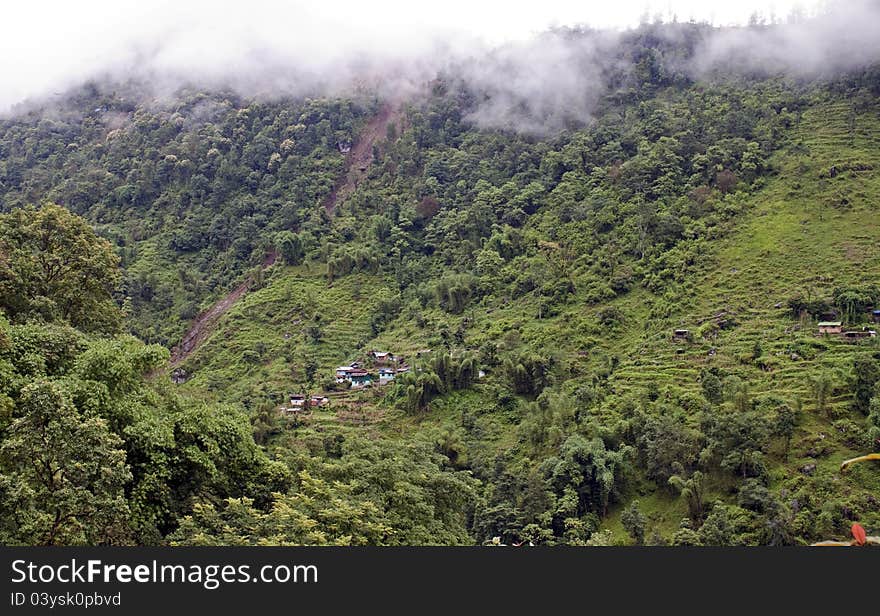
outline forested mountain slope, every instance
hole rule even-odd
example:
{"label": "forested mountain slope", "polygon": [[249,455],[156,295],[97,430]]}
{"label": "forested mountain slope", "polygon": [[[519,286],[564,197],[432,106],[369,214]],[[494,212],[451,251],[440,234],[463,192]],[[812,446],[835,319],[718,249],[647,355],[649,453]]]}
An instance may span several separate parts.
{"label": "forested mountain slope", "polygon": [[[87,219],[121,257],[122,285],[113,291],[120,319],[74,322],[50,293],[10,284],[2,304],[9,320],[6,383],[10,426],[28,419],[34,394],[25,381],[54,382],[80,414],[102,416],[129,464],[143,464],[150,413],[167,423],[202,408],[201,421],[227,416],[236,459],[215,462],[223,444],[195,446],[210,478],[165,494],[167,506],[124,529],[74,537],[81,541],[233,543],[481,543],[499,537],[506,542],[562,543],[791,544],[843,535],[856,519],[872,532],[880,526],[878,468],[860,464],[841,474],[841,461],[880,448],[880,349],[871,311],[880,307],[880,178],[880,82],[876,68],[816,79],[721,72],[696,78],[681,67],[695,43],[643,27],[619,49],[632,63],[610,62],[590,121],[543,133],[479,129],[473,111],[488,94],[446,73],[401,106],[400,121],[374,128],[388,108],[376,97],[255,102],[231,93],[182,92],[172,101],[149,100],[122,87],[86,89],[63,103],[2,121],[0,182],[8,229],[23,204],[55,201]],[[249,289],[217,317],[172,376],[154,346],[119,395],[146,401],[136,418],[114,420],[114,403],[90,409],[69,379],[85,379],[89,345],[120,345],[119,328],[171,349],[195,316],[247,278]],[[70,325],[87,331],[62,363],[35,359],[22,341],[35,332]],[[368,131],[372,148],[355,180],[333,196],[346,172],[345,150]],[[140,475],[120,473],[121,498],[140,511],[154,506]],[[340,383],[334,370],[357,360],[374,378],[369,388]],[[372,350],[396,354],[394,380],[380,386]],[[292,394],[328,396],[329,404],[285,414]],[[853,335],[819,334],[819,321],[838,321]],[[32,271],[9,260],[3,275],[25,281]],[[182,445],[176,432],[160,439],[166,449]],[[14,525],[4,531],[11,540],[29,541]],[[8,255],[28,238],[3,240]],[[167,476],[184,477],[171,456]],[[13,455],[3,472],[16,478]],[[246,415],[254,438],[240,432]],[[263,269],[267,253],[280,258]]]}

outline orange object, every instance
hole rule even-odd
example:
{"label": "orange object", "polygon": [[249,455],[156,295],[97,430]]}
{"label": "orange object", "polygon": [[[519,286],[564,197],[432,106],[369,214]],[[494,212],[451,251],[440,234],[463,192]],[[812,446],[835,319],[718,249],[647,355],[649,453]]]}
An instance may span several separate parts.
{"label": "orange object", "polygon": [[866,541],[866,531],[861,525],[857,523],[853,523],[851,530],[853,536],[857,545],[865,545]]}

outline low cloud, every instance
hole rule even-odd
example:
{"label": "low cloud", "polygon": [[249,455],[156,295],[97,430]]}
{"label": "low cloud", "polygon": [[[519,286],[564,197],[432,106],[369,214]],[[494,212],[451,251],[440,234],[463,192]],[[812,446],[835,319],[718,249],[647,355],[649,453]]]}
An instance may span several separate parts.
{"label": "low cloud", "polygon": [[[384,12],[370,11],[374,3],[346,4],[346,14],[334,14],[331,4],[319,11],[304,4],[254,0],[248,3],[199,0],[177,4],[168,0],[139,3],[88,1],[61,4],[44,27],[27,29],[40,36],[22,38],[15,18],[0,25],[0,72],[6,86],[0,93],[0,111],[12,109],[27,98],[46,99],[91,80],[112,85],[129,80],[149,84],[153,96],[170,95],[183,84],[232,88],[247,96],[347,95],[364,88],[391,99],[406,99],[421,91],[439,74],[452,75],[477,98],[467,119],[482,128],[545,134],[588,121],[606,88],[608,71],[627,71],[624,43],[633,31],[558,28],[548,31],[545,23],[535,24],[543,33],[530,33],[517,25],[516,36],[490,38],[456,25],[453,17],[467,15],[468,2],[454,0],[452,13],[421,9],[424,22],[414,21],[407,1],[387,0],[379,5]],[[682,25],[667,32],[668,37],[688,27],[697,28],[699,40],[689,60],[677,66],[699,79],[715,69],[778,72],[810,77],[851,69],[880,60],[880,1],[856,0],[834,4],[825,15],[796,23],[719,28]],[[494,15],[474,7],[474,23],[488,23]],[[83,19],[82,11],[95,15],[93,20]],[[44,2],[32,0],[37,11]],[[104,12],[87,12],[97,6]]]}

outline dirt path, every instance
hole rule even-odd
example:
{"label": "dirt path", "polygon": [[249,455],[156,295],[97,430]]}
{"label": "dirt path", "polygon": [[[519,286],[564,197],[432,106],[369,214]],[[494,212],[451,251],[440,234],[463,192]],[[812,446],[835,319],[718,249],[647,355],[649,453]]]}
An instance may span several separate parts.
{"label": "dirt path", "polygon": [[323,204],[328,214],[332,216],[338,203],[344,202],[354,191],[360,182],[366,175],[373,160],[373,147],[386,139],[389,125],[394,124],[400,134],[401,107],[387,103],[382,106],[378,112],[366,125],[346,157],[345,164],[345,172],[338,180],[332,191],[325,200]]}
{"label": "dirt path", "polygon": [[[216,303],[209,309],[196,317],[180,343],[171,350],[170,367],[174,368],[180,365],[210,334],[219,318],[229,310],[249,289],[253,282],[253,278],[249,276],[227,295]],[[274,264],[277,258],[277,252],[273,250],[267,255],[262,264],[262,270]]]}
{"label": "dirt path", "polygon": [[[323,203],[327,213],[332,216],[337,204],[345,201],[354,191],[360,182],[366,175],[370,165],[373,161],[373,146],[386,139],[389,124],[395,124],[400,132],[401,109],[399,105],[385,104],[368,123],[347,155],[345,162],[345,172],[338,180],[333,190]],[[190,356],[194,350],[202,344],[212,332],[216,323],[251,287],[254,280],[249,276],[227,295],[216,303],[209,309],[197,316],[179,344],[172,349],[170,361],[170,369],[176,368]],[[277,255],[274,250],[267,256],[262,265],[264,270],[275,262]]]}

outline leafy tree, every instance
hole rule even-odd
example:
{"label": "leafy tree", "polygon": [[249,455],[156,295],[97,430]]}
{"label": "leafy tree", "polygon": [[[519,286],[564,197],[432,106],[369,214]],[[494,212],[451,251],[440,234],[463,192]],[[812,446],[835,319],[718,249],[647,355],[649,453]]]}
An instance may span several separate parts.
{"label": "leafy tree", "polygon": [[351,484],[331,483],[302,471],[299,477],[299,490],[291,495],[277,495],[270,511],[266,512],[254,507],[253,500],[246,498],[228,498],[220,510],[210,502],[196,504],[191,515],[185,517],[171,538],[172,545],[278,545],[285,546],[308,545],[386,545],[392,532],[378,507],[369,501],[356,498]]}
{"label": "leafy tree", "polygon": [[702,543],[699,535],[691,526],[690,519],[686,518],[681,521],[680,527],[673,536],[672,543],[673,546],[700,546]]}
{"label": "leafy tree", "polygon": [[784,454],[787,459],[790,449],[791,439],[800,421],[800,411],[797,404],[794,408],[787,404],[783,404],[777,410],[774,433],[784,439]]}
{"label": "leafy tree", "polygon": [[288,231],[281,231],[276,236],[275,243],[277,248],[285,262],[289,265],[296,265],[300,264],[303,258],[304,254],[303,242],[299,235]]}
{"label": "leafy tree", "polygon": [[727,546],[732,545],[734,541],[735,531],[728,506],[717,500],[713,505],[711,510],[705,521],[700,528],[698,532],[699,541],[701,545],[710,546]]}
{"label": "leafy tree", "polygon": [[643,545],[644,543],[646,528],[646,519],[639,509],[638,501],[632,501],[623,512],[621,516],[621,522],[623,526],[635,543],[637,545]]}
{"label": "leafy tree", "polygon": [[700,382],[704,397],[712,404],[720,404],[723,400],[723,388],[721,380],[716,374],[710,371],[704,371],[701,376]]}
{"label": "leafy tree", "polygon": [[524,352],[507,358],[504,362],[504,370],[512,384],[514,391],[521,394],[534,395],[540,394],[553,380],[553,369],[555,362],[553,357],[544,357],[534,354]]}
{"label": "leafy tree", "polygon": [[721,468],[738,474],[743,478],[763,476],[766,471],[764,456],[771,430],[768,420],[760,411],[752,410],[744,413],[734,408],[722,409],[718,412],[703,414],[702,431],[706,438],[706,444],[700,455],[701,463],[705,465],[718,464]]}
{"label": "leafy tree", "polygon": [[861,356],[854,359],[853,369],[854,381],[855,379],[852,404],[853,409],[863,414],[867,415],[870,409],[871,400],[874,395],[875,386],[880,380],[880,360],[872,356]]}
{"label": "leafy tree", "polygon": [[702,523],[704,511],[704,479],[703,474],[699,471],[695,471],[692,476],[686,479],[679,475],[674,475],[669,478],[669,484],[679,491],[682,497],[686,500],[688,507],[689,517],[694,526],[699,527]]}
{"label": "leafy tree", "polygon": [[404,396],[404,407],[410,414],[426,410],[429,402],[433,397],[443,391],[443,381],[434,371],[422,371],[418,373],[409,373],[398,379],[398,391],[402,391]]}
{"label": "leafy tree", "polygon": [[0,448],[0,458],[4,472],[0,478],[0,489],[3,493],[4,523],[4,542],[28,545],[87,545],[128,542],[128,508],[123,489],[132,477],[126,463],[122,439],[110,432],[104,419],[80,414],[60,384],[39,380],[22,389],[19,407],[20,417],[12,422]]}
{"label": "leafy tree", "polygon": [[834,389],[834,382],[832,374],[828,370],[823,370],[812,378],[811,383],[812,390],[814,394],[816,402],[816,408],[819,413],[826,414],[829,412],[828,401],[832,394]]}
{"label": "leafy tree", "polygon": [[119,259],[108,241],[97,237],[85,220],[54,204],[47,204],[39,208],[31,206],[16,209],[7,214],[0,214],[0,287],[0,306],[12,320],[20,321],[34,316],[47,321],[66,320],[76,327],[86,330],[111,331],[118,329],[120,315],[111,295],[120,283]]}
{"label": "leafy tree", "polygon": [[647,418],[638,440],[639,449],[644,453],[645,465],[648,477],[662,485],[667,483],[672,475],[681,474],[683,468],[691,468],[696,462],[699,451],[698,435],[688,428],[681,417],[675,418],[669,415],[661,415]]}
{"label": "leafy tree", "polygon": [[876,286],[872,285],[865,287],[839,287],[834,290],[833,295],[834,304],[842,311],[844,319],[849,322],[861,321],[860,317],[871,307],[880,302],[880,289]]}
{"label": "leafy tree", "polygon": [[573,511],[578,517],[590,512],[606,515],[608,505],[616,496],[621,487],[628,458],[633,450],[625,445],[616,451],[606,449],[604,442],[599,438],[588,440],[579,435],[572,435],[566,439],[562,446],[558,457],[549,458],[545,464],[548,480],[557,495],[561,497],[570,494],[573,499],[574,507]]}
{"label": "leafy tree", "polygon": [[871,445],[874,451],[880,451],[880,384],[875,390],[875,395],[871,401],[868,419],[867,433],[868,441]]}

